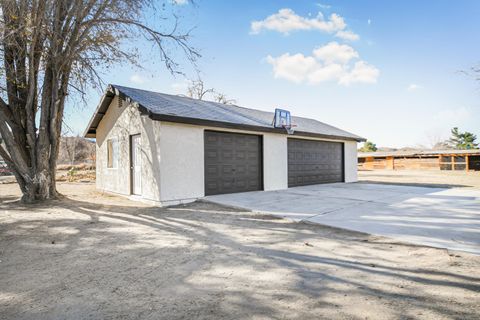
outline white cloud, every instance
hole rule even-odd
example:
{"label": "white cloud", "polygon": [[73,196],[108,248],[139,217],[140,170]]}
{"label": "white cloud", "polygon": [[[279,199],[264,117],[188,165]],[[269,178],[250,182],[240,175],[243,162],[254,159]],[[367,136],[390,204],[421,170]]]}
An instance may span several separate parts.
{"label": "white cloud", "polygon": [[264,30],[273,30],[284,34],[288,34],[292,31],[303,30],[317,30],[329,33],[333,33],[346,29],[346,24],[343,18],[337,14],[333,13],[326,21],[323,15],[320,11],[315,18],[307,18],[297,15],[292,9],[284,8],[286,9],[281,9],[276,13],[269,16],[263,20],[257,21],[253,21],[251,24],[251,34],[257,34]]}
{"label": "white cloud", "polygon": [[368,25],[371,25],[371,21],[372,23],[371,19],[368,19],[367,22]]}
{"label": "white cloud", "polygon": [[[335,13],[331,14],[327,20],[320,11],[315,18],[310,18],[311,14],[309,12],[308,17],[303,17],[296,14],[292,9],[284,8],[262,20],[258,21],[253,21],[251,24],[251,34],[257,34],[264,30],[270,30],[279,32],[288,35],[291,31],[308,30],[317,30],[332,34],[336,37],[344,40],[351,41],[359,40],[359,35],[350,30],[346,30],[347,25],[345,22],[343,17]],[[318,4],[321,7],[326,5]]]}
{"label": "white cloud", "polygon": [[[272,65],[275,78],[285,79],[297,83],[305,82],[311,84],[316,84],[328,81],[334,81],[341,85],[347,86],[354,83],[375,83],[379,75],[380,71],[375,67],[362,60],[358,60],[359,56],[358,52],[348,45],[343,44],[341,45],[336,42],[331,42],[314,50],[312,56],[306,56],[300,53],[292,55],[287,53],[277,57],[267,56],[267,62]],[[357,60],[354,64],[352,60]]]}
{"label": "white cloud", "polygon": [[331,7],[331,5],[319,3],[316,4],[316,5],[321,8],[324,9],[330,9]]}
{"label": "white cloud", "polygon": [[422,88],[422,86],[415,84],[411,83],[413,84],[410,84],[407,88],[408,91],[414,91],[418,90]]}
{"label": "white cloud", "polygon": [[144,84],[146,81],[143,76],[142,76],[138,74],[134,74],[129,78],[130,82],[137,84]]}
{"label": "white cloud", "polygon": [[188,0],[172,0],[173,4],[178,5],[184,5],[188,3]]}
{"label": "white cloud", "polygon": [[318,64],[316,69],[308,75],[308,79],[309,83],[313,84],[317,84],[321,82],[332,81],[336,81],[341,78],[345,71],[343,65],[335,63],[331,64],[323,65]]}
{"label": "white cloud", "polygon": [[351,59],[359,57],[358,52],[355,51],[350,45],[340,44],[336,42],[331,42],[326,45],[316,48],[313,52],[314,56],[320,60],[322,60],[326,63],[339,62],[344,64],[350,61]]}
{"label": "white cloud", "polygon": [[348,86],[352,83],[376,83],[379,75],[379,70],[375,67],[371,65],[364,61],[357,61],[354,66],[350,71],[346,73],[340,78],[339,83],[340,84]]}
{"label": "white cloud", "polygon": [[313,57],[306,57],[302,54],[291,55],[287,53],[275,58],[268,56],[266,61],[273,66],[274,74],[274,78],[281,78],[289,80],[293,82],[299,83],[304,81],[308,74],[309,74],[315,70],[317,62]]}
{"label": "white cloud", "polygon": [[356,41],[360,39],[360,36],[349,30],[341,30],[336,33],[335,36],[344,40],[352,41]]}

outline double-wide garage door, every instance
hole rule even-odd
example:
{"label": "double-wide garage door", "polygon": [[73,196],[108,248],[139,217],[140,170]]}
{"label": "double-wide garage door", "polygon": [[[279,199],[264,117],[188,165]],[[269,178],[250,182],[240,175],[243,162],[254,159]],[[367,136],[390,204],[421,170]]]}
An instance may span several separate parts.
{"label": "double-wide garage door", "polygon": [[344,160],[343,143],[335,142],[319,141],[288,138],[288,186],[290,187],[325,183],[344,182]]}
{"label": "double-wide garage door", "polygon": [[262,137],[257,135],[209,131],[205,131],[204,135],[205,169],[205,194],[210,195],[239,192],[263,190],[263,172]]}
{"label": "double-wide garage door", "polygon": [[[211,131],[205,131],[204,135],[205,147],[205,195],[211,195],[229,193],[263,190],[263,167],[262,136],[256,135]],[[343,143],[300,139],[288,138],[288,187],[325,183],[344,182],[344,160]]]}

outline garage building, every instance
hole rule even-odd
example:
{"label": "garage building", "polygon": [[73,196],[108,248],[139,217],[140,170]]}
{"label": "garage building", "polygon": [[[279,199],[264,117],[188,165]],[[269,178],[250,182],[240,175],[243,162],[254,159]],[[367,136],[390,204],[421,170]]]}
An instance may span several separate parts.
{"label": "garage building", "polygon": [[357,181],[357,142],[364,141],[361,137],[312,119],[297,117],[291,117],[295,133],[274,126],[274,113],[171,95],[114,85],[109,85],[86,129],[85,137],[96,139],[96,177],[97,188],[104,191],[125,195],[163,205],[189,202],[208,195],[261,190],[276,190],[311,184]]}

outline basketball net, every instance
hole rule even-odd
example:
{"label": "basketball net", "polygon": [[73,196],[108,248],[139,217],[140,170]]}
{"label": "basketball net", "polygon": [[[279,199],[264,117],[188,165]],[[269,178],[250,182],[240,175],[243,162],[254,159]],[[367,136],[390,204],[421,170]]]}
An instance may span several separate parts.
{"label": "basketball net", "polygon": [[294,134],[294,130],[295,131],[293,127],[296,125],[282,125],[282,127],[288,132],[286,133],[290,135]]}

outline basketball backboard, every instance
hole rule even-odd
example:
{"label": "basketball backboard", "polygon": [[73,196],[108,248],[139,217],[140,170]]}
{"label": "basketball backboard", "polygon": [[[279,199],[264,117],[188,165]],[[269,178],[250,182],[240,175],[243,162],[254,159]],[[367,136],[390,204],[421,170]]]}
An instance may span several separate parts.
{"label": "basketball backboard", "polygon": [[274,127],[277,128],[282,128],[291,127],[291,116],[289,111],[277,108],[275,110]]}

